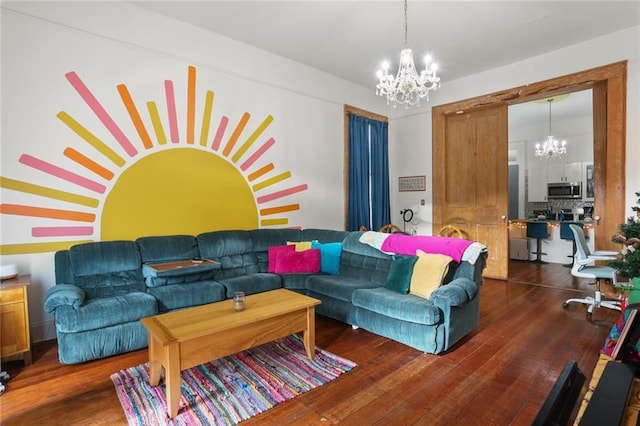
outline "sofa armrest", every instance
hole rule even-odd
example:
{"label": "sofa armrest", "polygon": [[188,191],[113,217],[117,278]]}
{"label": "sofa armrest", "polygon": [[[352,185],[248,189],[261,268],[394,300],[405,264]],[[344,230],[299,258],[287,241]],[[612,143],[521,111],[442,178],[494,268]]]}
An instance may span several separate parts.
{"label": "sofa armrest", "polygon": [[478,287],[475,282],[467,278],[458,278],[445,285],[442,286],[437,289],[430,295],[430,299],[439,307],[452,306],[462,306],[477,295]]}
{"label": "sofa armrest", "polygon": [[44,306],[44,310],[49,313],[53,313],[55,309],[61,306],[71,306],[75,309],[79,308],[83,303],[85,299],[85,293],[83,289],[77,286],[69,284],[58,284],[49,289],[45,297]]}

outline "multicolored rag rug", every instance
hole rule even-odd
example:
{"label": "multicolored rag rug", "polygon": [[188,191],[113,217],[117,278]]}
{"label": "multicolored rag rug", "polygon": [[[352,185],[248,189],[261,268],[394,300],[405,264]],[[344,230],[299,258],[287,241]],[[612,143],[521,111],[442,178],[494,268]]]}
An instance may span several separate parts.
{"label": "multicolored rag rug", "polygon": [[317,349],[315,359],[311,361],[306,355],[303,343],[299,337],[295,335],[279,341],[273,342],[183,371],[181,375],[181,397],[178,414],[173,420],[168,417],[164,382],[156,387],[149,386],[148,363],[120,371],[111,375],[117,394],[130,425],[232,425],[265,411],[282,402],[329,382],[355,367],[355,363],[323,350]]}

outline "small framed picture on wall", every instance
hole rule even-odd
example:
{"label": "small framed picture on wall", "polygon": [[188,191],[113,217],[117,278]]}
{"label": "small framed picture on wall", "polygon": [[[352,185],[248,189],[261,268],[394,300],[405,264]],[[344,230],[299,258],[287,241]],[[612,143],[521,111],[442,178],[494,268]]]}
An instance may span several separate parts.
{"label": "small framed picture on wall", "polygon": [[426,176],[411,176],[399,177],[398,188],[400,192],[421,191],[426,191]]}

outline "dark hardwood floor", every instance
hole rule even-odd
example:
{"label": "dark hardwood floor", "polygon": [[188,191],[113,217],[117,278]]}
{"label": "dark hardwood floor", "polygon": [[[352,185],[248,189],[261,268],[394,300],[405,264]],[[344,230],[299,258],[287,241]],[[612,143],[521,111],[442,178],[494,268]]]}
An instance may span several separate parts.
{"label": "dark hardwood floor", "polygon": [[[601,346],[618,314],[616,310],[596,309],[591,323],[585,319],[585,305],[572,305],[567,309],[561,308],[564,300],[591,288],[570,278],[570,269],[557,265],[541,266],[518,261],[511,268],[511,282],[486,279],[481,291],[480,327],[444,355],[429,355],[377,335],[322,317],[318,317],[316,341],[318,346],[357,362],[359,366],[330,383],[284,403],[241,424],[351,425],[424,425],[530,425],[567,360],[574,358],[589,380]],[[12,376],[6,391],[0,397],[0,424],[5,425],[74,425],[127,424],[109,376],[114,372],[147,361],[147,351],[143,350],[78,365],[65,366],[58,363],[56,343],[52,341],[34,344],[33,365],[25,366],[19,361],[2,364]]]}

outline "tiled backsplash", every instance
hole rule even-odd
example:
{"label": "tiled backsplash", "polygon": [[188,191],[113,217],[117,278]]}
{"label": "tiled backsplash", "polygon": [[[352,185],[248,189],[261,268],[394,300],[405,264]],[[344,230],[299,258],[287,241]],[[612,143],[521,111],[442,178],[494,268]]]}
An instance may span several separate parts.
{"label": "tiled backsplash", "polygon": [[529,202],[525,203],[525,215],[529,217],[533,216],[535,210],[545,210],[550,209],[552,213],[558,213],[562,210],[570,210],[574,211],[579,208],[592,207],[594,202],[588,201],[566,199],[554,199],[546,202]]}

